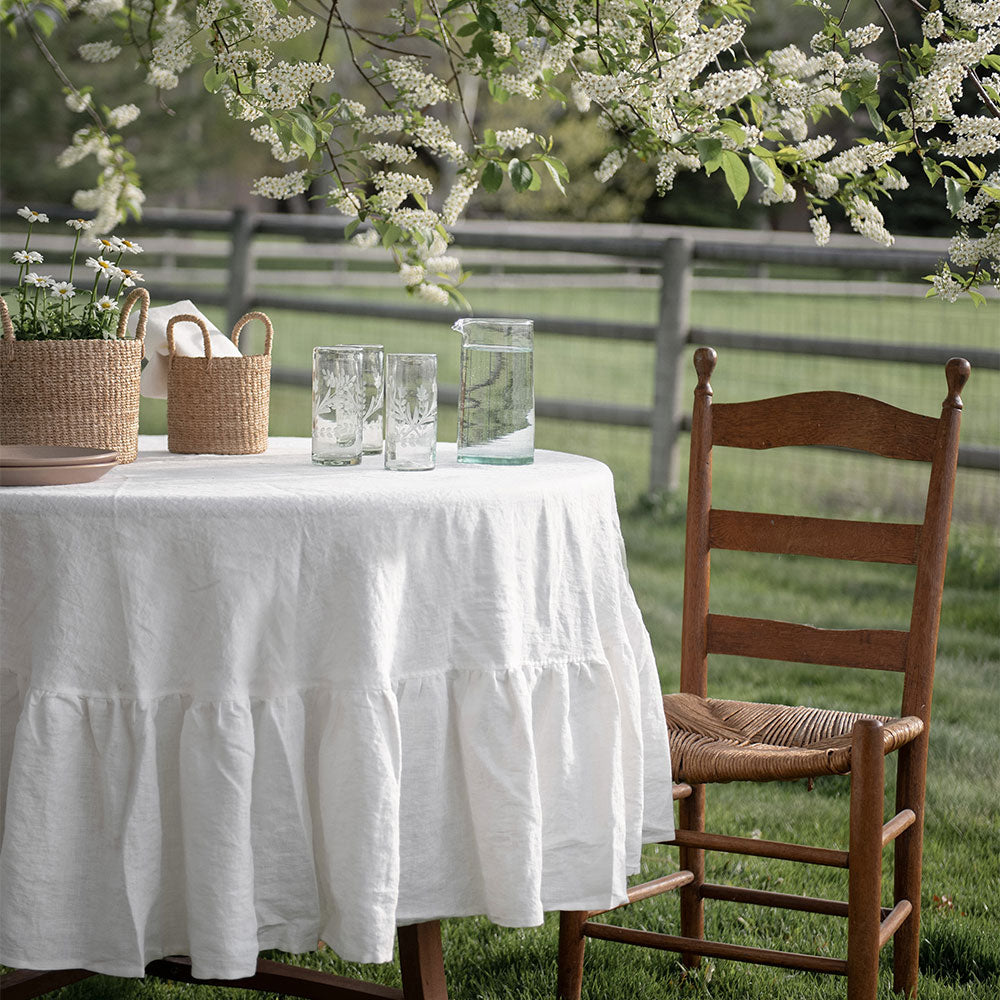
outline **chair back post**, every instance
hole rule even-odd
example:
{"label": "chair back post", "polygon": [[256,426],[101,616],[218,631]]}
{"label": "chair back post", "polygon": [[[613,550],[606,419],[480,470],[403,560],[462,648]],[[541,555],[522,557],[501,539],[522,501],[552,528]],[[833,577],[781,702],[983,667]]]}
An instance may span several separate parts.
{"label": "chair back post", "polygon": [[932,691],[953,493],[956,474],[962,402],[960,393],[970,375],[970,364],[964,359],[950,359],[946,366],[948,389],[936,435],[925,512],[917,558],[917,571],[907,653],[901,716],[918,716],[924,723],[920,736],[900,750],[897,773],[896,810],[912,809],[916,820],[895,842],[894,899],[911,901],[908,931],[894,936],[894,989],[910,997],[916,994],[919,964],[919,929],[921,910],[921,879],[924,807]]}
{"label": "chair back post", "polygon": [[712,463],[712,390],[709,380],[716,366],[717,354],[710,348],[698,348],[694,355],[694,365],[699,380],[695,389],[692,417],[686,532],[680,690],[703,697],[707,696],[707,624],[710,571],[709,516],[711,505]]}
{"label": "chair back post", "polygon": [[924,518],[917,560],[917,567],[901,714],[919,716],[925,724],[922,741],[926,742],[929,727],[934,667],[945,573],[952,504],[957,465],[962,403],[960,392],[968,380],[971,370],[968,360],[952,358],[945,367],[949,393],[943,402],[934,449]]}

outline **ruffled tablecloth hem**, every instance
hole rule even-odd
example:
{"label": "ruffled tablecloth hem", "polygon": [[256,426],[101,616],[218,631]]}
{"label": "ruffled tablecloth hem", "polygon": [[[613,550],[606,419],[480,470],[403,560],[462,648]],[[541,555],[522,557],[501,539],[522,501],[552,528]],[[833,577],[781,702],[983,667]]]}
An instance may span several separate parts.
{"label": "ruffled tablecloth hem", "polygon": [[[252,973],[258,949],[311,950],[320,938],[347,961],[391,961],[397,922],[484,913],[502,925],[530,926],[568,899],[593,908],[623,892],[626,873],[637,865],[644,824],[641,803],[670,788],[667,747],[642,747],[639,703],[624,704],[608,663],[584,661],[522,671],[463,671],[399,682],[384,689],[309,689],[272,697],[200,702],[176,694],[148,700],[74,696],[36,691],[7,670],[0,679],[5,830],[0,855],[0,963],[31,968],[80,967],[115,975],[142,975],[146,962],[170,954],[189,953],[199,978],[239,978]],[[643,757],[663,757],[663,773],[644,773]],[[414,750],[401,754],[401,724]],[[669,811],[647,817],[661,830]]]}

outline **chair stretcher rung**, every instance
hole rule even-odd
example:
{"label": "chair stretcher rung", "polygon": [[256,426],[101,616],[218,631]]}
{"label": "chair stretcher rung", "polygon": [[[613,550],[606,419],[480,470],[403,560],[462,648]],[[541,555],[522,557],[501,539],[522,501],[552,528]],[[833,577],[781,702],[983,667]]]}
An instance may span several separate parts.
{"label": "chair stretcher rung", "polygon": [[914,823],[916,819],[915,813],[909,809],[904,809],[883,825],[882,838],[882,847],[884,848]]}
{"label": "chair stretcher rung", "polygon": [[711,957],[730,959],[758,964],[770,965],[846,976],[847,964],[845,960],[731,944],[686,937],[668,935],[605,924],[588,922],[583,925],[583,934],[589,937]]}
{"label": "chair stretcher rung", "polygon": [[682,870],[655,880],[633,886],[628,891],[628,901],[617,906],[588,912],[588,918],[612,911],[620,907],[679,888],[690,883],[694,880],[693,872]]}
{"label": "chair stretcher rung", "polygon": [[690,797],[693,791],[691,784],[680,782],[674,782],[672,786],[672,798],[674,801]]}
{"label": "chair stretcher rung", "polygon": [[902,924],[910,915],[912,911],[912,905],[910,901],[905,899],[898,902],[880,923],[879,938],[879,949],[885,946]]}
{"label": "chair stretcher rung", "polygon": [[848,853],[844,851],[801,845],[685,830],[676,830],[674,841],[666,842],[680,846],[774,858],[841,868],[848,868]]}
{"label": "chair stretcher rung", "polygon": [[709,883],[705,883],[699,888],[702,898],[795,910],[829,915],[846,917],[848,913],[848,903],[843,901],[762,890],[751,889],[743,887]]}
{"label": "chair stretcher rung", "polygon": [[873,629],[832,629],[776,620],[750,618],[709,613],[707,617],[707,651],[711,653],[735,655],[790,662],[809,663],[902,672],[905,668],[909,633],[901,630]]}

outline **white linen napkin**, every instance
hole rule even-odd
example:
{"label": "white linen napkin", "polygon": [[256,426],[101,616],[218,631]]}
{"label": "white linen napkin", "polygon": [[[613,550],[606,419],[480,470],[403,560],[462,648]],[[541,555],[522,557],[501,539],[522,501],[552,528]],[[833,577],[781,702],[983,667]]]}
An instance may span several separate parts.
{"label": "white linen napkin", "polygon": [[[169,318],[181,314],[195,315],[204,321],[210,336],[213,356],[239,356],[240,352],[233,342],[208,320],[194,305],[190,300],[183,300],[169,305],[150,308],[148,312],[144,342],[144,352],[148,362],[142,372],[140,389],[141,395],[151,398],[167,398],[168,348],[166,338],[166,329]],[[176,352],[183,356],[203,357],[205,353],[202,330],[194,323],[185,321],[174,325],[174,339]],[[128,320],[128,330],[134,336],[139,313],[134,309]]]}

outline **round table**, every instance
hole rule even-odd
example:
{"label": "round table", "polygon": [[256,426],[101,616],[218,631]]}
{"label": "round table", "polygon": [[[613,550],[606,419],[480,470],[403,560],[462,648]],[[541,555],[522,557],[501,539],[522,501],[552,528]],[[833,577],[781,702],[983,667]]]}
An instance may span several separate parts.
{"label": "round table", "polygon": [[235,978],[250,974],[260,949],[306,952],[323,940],[348,961],[388,962],[397,925],[482,913],[503,926],[537,925],[545,910],[605,908],[623,900],[643,843],[673,836],[669,752],[651,646],[629,586],[611,473],[595,460],[540,450],[526,467],[459,466],[453,445],[441,444],[435,471],[388,473],[377,456],[344,470],[312,466],[309,439],[273,439],[265,455],[184,456],[167,453],[165,438],[142,437],[139,459],[90,484],[0,490],[3,838],[0,854],[0,963],[36,969],[82,968],[131,977],[165,954],[190,954],[196,977]]}

